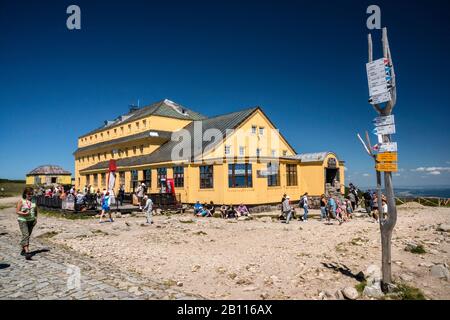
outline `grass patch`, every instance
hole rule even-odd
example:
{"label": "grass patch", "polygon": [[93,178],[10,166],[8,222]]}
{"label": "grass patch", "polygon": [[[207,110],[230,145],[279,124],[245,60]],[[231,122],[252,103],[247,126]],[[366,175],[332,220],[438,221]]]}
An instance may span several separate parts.
{"label": "grass patch", "polygon": [[175,280],[171,279],[167,279],[163,281],[163,284],[167,286],[167,287],[176,286],[177,284],[177,282]]}
{"label": "grass patch", "polygon": [[180,223],[186,223],[184,224],[193,223],[195,222],[191,219],[192,220],[179,220]]}
{"label": "grass patch", "polygon": [[360,295],[362,295],[365,287],[366,287],[367,283],[365,280],[363,281],[362,281],[356,285],[355,284],[355,289],[357,290]]}
{"label": "grass patch", "polygon": [[358,246],[360,246],[369,241],[369,239],[365,238],[357,237],[359,238],[356,238],[352,239],[350,243],[353,245]]}
{"label": "grass patch", "polygon": [[0,198],[9,197],[20,195],[21,195],[25,187],[25,181],[17,181],[3,180],[3,178],[0,182]]}
{"label": "grass patch", "polygon": [[399,300],[426,300],[425,296],[421,290],[417,288],[401,283],[396,285],[398,286],[394,289],[394,297]]}
{"label": "grass patch", "polygon": [[108,233],[98,229],[97,230],[93,230],[92,233],[95,234],[104,235],[108,235]]}
{"label": "grass patch", "polygon": [[335,248],[335,251],[338,252],[345,252],[349,251],[345,248],[345,243],[343,242],[338,244],[337,244]]}
{"label": "grass patch", "polygon": [[408,251],[414,254],[425,254],[426,252],[425,247],[424,249],[423,245],[420,244],[412,248],[408,248],[404,250],[407,251]]}

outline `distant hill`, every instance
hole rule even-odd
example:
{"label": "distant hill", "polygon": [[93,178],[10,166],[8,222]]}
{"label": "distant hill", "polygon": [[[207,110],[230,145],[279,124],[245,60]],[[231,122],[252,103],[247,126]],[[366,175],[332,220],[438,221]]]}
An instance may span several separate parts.
{"label": "distant hill", "polygon": [[0,177],[0,183],[20,183],[25,184],[25,180],[17,180],[1,179]]}
{"label": "distant hill", "polygon": [[16,196],[22,194],[23,190],[25,186],[25,180],[18,180],[0,179],[0,198]]}

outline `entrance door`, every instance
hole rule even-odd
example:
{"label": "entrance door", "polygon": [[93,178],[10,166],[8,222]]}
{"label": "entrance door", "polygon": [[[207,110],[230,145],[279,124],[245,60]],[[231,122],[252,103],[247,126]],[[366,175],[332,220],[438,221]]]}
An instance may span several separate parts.
{"label": "entrance door", "polygon": [[329,183],[333,186],[334,181],[340,181],[339,173],[339,169],[337,168],[325,168],[325,186],[328,182]]}

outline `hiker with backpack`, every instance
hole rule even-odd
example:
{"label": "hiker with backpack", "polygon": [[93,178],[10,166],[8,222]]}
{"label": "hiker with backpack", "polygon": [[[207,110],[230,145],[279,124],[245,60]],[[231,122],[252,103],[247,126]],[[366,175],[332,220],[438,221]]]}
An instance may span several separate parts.
{"label": "hiker with backpack", "polygon": [[[299,202],[299,208],[303,208],[304,210],[303,221],[306,222],[307,222],[308,216],[308,194],[306,191],[305,193],[301,198]],[[299,219],[300,221],[300,218]]]}
{"label": "hiker with backpack", "polygon": [[283,215],[286,215],[286,219],[285,223],[288,224],[291,219],[293,215],[293,210],[290,204],[290,198],[287,194],[284,198],[285,198],[282,204],[282,207]]}

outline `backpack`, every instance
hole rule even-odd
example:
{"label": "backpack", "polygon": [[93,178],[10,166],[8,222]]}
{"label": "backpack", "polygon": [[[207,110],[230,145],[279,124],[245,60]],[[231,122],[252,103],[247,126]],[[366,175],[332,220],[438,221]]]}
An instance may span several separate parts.
{"label": "backpack", "polygon": [[304,207],[305,202],[304,201],[304,197],[302,197],[299,202],[299,206],[302,207]]}

